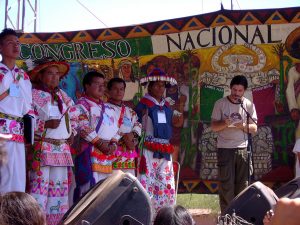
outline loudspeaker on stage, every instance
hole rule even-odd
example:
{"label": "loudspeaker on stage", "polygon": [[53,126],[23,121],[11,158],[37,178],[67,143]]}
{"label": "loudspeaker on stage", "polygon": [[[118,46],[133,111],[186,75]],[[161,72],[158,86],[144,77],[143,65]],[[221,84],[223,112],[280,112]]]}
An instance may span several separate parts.
{"label": "loudspeaker on stage", "polygon": [[267,211],[274,208],[278,200],[278,198],[274,192],[271,189],[260,182],[255,182],[242,191],[241,193],[234,198],[225,211],[225,215],[226,214],[232,215],[233,213],[247,221],[256,225],[263,225],[263,219]]}
{"label": "loudspeaker on stage", "polygon": [[130,174],[124,173],[121,171],[117,171],[116,173],[107,178],[103,181],[98,183],[90,190],[71,208],[67,211],[59,225],[128,225],[150,225],[152,216],[150,198],[136,177]]}
{"label": "loudspeaker on stage", "polygon": [[274,191],[278,198],[282,198],[284,197],[292,199],[300,197],[300,177],[298,177],[290,181]]}

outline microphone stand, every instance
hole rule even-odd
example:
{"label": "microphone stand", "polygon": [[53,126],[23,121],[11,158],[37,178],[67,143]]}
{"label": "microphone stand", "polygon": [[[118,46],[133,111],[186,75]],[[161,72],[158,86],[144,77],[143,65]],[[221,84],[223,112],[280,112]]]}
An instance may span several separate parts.
{"label": "microphone stand", "polygon": [[[250,118],[253,122],[253,123],[257,125],[257,122],[252,118],[250,114],[245,108],[241,99],[238,100],[240,104],[242,109],[243,109],[247,116],[247,138],[248,140],[247,149],[248,173],[248,184],[249,186],[251,181],[250,168],[250,164],[252,157],[253,150],[252,141],[252,136],[249,129],[250,122]],[[254,169],[253,167],[253,171],[254,173]]]}

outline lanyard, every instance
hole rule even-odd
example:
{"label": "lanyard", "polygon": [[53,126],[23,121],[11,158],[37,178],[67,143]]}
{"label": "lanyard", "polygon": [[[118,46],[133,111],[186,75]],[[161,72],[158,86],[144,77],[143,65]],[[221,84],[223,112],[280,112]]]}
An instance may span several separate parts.
{"label": "lanyard", "polygon": [[126,106],[122,105],[120,116],[118,122],[118,127],[119,129],[121,125],[122,125],[124,117],[125,111],[125,107]]}

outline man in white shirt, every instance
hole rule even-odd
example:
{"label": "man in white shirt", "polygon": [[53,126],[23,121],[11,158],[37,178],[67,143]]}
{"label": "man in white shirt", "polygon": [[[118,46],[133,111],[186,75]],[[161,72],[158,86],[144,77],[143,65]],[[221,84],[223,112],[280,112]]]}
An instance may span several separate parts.
{"label": "man in white shirt", "polygon": [[4,29],[0,34],[0,53],[2,56],[2,61],[0,64],[0,133],[5,134],[11,134],[12,136],[6,145],[8,157],[8,162],[6,166],[1,169],[1,176],[0,193],[4,193],[12,191],[19,191],[24,192],[26,180],[25,161],[24,131],[23,116],[26,114],[33,114],[32,107],[32,100],[31,83],[27,74],[23,70],[18,68],[15,64],[20,52],[20,43],[16,32],[11,29]]}

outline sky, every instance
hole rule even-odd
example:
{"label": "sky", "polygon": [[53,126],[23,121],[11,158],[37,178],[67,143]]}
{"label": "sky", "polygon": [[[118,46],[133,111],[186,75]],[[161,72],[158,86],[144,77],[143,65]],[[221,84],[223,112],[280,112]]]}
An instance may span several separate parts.
{"label": "sky", "polygon": [[[220,10],[221,0],[106,0],[38,0],[37,32],[55,32],[72,31],[124,26],[144,23],[196,15]],[[280,8],[300,6],[300,0],[232,0],[234,10],[247,9]],[[33,32],[33,14],[28,4],[26,6],[25,27],[24,32]],[[10,8],[9,15],[16,25],[17,5],[18,0],[8,0]],[[5,0],[0,0],[0,30],[4,28],[5,21],[4,17],[5,11]],[[222,0],[223,5],[225,9],[231,9],[231,0]],[[7,26],[13,28],[9,21]],[[30,0],[33,4],[34,0]]]}

